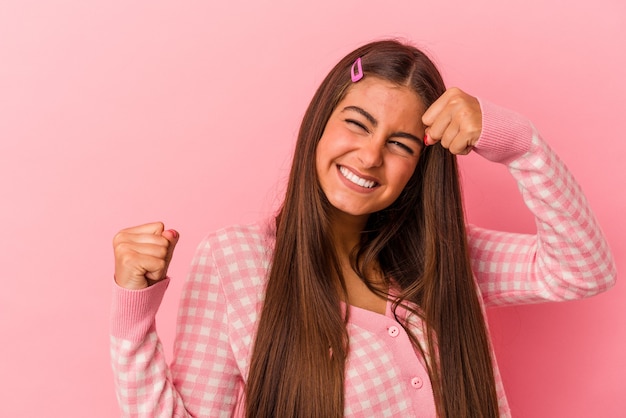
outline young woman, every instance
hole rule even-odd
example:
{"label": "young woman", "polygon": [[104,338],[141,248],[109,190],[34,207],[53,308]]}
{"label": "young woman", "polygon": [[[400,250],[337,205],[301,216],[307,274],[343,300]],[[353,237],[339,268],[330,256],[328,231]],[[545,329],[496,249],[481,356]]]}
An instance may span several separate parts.
{"label": "young woman", "polygon": [[[577,183],[526,119],[455,89],[446,90],[440,74],[430,60],[416,48],[392,40],[370,43],[345,56],[331,71],[317,91],[302,121],[283,205],[275,218],[255,225],[230,227],[211,234],[200,244],[181,298],[174,360],[168,368],[155,328],[155,315],[169,281],[166,274],[179,234],[157,222],[123,230],[113,239],[116,263],[112,321],[112,360],[120,405],[125,416],[179,416],[320,417],[360,416],[489,417],[510,415],[488,334],[484,314],[484,306],[584,298],[609,288],[615,280],[615,267],[607,245]],[[507,165],[537,221],[536,236],[487,231],[465,224],[455,156],[473,151],[492,161]]]}

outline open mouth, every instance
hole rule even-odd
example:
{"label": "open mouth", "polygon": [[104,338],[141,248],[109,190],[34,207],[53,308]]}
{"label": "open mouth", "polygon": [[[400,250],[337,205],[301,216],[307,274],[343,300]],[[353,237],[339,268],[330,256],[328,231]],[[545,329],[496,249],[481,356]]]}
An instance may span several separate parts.
{"label": "open mouth", "polygon": [[370,189],[375,187],[379,184],[374,181],[362,178],[353,173],[353,172],[342,166],[339,166],[339,170],[342,175],[350,182],[362,187]]}

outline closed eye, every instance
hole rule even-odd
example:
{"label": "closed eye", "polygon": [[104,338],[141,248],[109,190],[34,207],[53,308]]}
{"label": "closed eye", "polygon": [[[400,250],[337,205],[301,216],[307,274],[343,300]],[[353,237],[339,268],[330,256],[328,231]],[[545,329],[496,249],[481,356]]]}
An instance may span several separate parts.
{"label": "closed eye", "polygon": [[361,129],[367,133],[371,133],[370,132],[365,125],[360,122],[356,120],[350,119],[345,119],[345,122],[349,124],[353,125]]}
{"label": "closed eye", "polygon": [[409,154],[410,155],[414,155],[415,151],[410,147],[402,142],[393,140],[389,140],[388,143],[395,147],[396,147],[401,151]]}

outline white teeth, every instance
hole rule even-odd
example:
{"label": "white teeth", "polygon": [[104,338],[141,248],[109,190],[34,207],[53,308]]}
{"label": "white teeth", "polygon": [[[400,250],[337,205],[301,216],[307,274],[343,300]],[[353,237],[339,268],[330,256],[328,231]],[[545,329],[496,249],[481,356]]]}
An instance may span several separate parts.
{"label": "white teeth", "polygon": [[353,173],[349,170],[342,166],[340,166],[340,171],[344,177],[353,183],[366,188],[373,188],[376,184],[376,182],[364,179],[359,177]]}

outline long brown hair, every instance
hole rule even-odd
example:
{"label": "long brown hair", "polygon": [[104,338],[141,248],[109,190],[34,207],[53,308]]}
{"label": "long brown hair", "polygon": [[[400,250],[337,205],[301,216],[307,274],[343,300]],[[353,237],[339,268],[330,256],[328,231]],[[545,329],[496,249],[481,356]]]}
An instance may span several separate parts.
{"label": "long brown hair", "polygon": [[[446,89],[437,69],[426,55],[414,47],[392,40],[370,43],[348,54],[330,72],[316,92],[304,116],[298,138],[284,202],[277,219],[276,241],[246,386],[246,412],[248,417],[342,417],[344,410],[344,375],[349,346],[346,324],[349,312],[342,312],[340,300],[348,295],[333,244],[329,220],[329,205],[316,177],[315,150],[329,117],[351,85],[350,67],[361,56],[364,76],[374,76],[412,88],[428,108]],[[438,414],[443,417],[498,417],[498,409],[490,348],[486,327],[470,265],[466,239],[463,208],[455,156],[438,144],[426,148],[421,154],[416,170],[402,193],[391,206],[370,216],[361,241],[352,258],[353,268],[373,291],[382,293],[364,277],[368,266],[379,264],[387,283],[401,289],[393,301],[394,311],[400,305],[421,318],[426,326],[426,343],[421,345],[404,318],[397,318],[427,362]]]}

